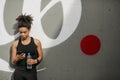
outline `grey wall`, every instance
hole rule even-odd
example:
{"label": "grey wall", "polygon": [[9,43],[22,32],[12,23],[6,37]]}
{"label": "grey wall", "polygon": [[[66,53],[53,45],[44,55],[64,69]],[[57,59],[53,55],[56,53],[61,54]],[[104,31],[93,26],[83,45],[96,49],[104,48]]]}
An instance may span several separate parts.
{"label": "grey wall", "polygon": [[[120,53],[120,44],[120,37],[119,39],[120,30],[119,25],[120,27],[120,9],[119,11],[120,5],[120,1],[118,0],[81,0],[82,4],[82,13],[80,21],[78,26],[74,33],[65,41],[62,43],[53,47],[45,49],[43,49],[44,54],[44,58],[42,62],[38,65],[38,69],[46,68],[47,69],[38,72],[38,80],[120,80],[120,69],[119,71],[120,65],[120,57],[119,59]],[[47,35],[52,38],[56,38],[58,36],[61,29],[63,17],[62,10],[62,5],[63,4],[59,3],[54,7],[56,8],[53,8],[43,17],[42,22],[43,27]],[[13,35],[14,33],[14,26],[16,16],[20,14],[22,11],[22,4],[23,0],[15,1],[17,0],[6,0],[6,3],[4,13],[4,18],[6,30],[7,30],[9,34]],[[89,34],[95,35],[99,38],[101,42],[101,46],[99,51],[94,55],[87,55],[81,50],[80,43],[84,36],[91,35]],[[5,61],[9,62],[10,47],[12,43],[12,42],[9,43],[4,45],[0,45],[0,58],[4,59]],[[0,80],[10,80],[10,78],[12,74],[11,72],[0,71]],[[49,0],[46,0],[42,1],[42,8],[43,8],[51,1]],[[56,15],[54,15],[50,12],[54,12],[54,10]],[[56,33],[52,32],[56,31]]]}

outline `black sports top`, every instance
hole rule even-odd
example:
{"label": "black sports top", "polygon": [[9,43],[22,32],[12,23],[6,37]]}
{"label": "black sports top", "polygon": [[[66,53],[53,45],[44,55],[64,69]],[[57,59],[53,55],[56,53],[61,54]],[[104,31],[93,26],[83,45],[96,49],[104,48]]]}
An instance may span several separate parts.
{"label": "black sports top", "polygon": [[[32,59],[36,59],[38,56],[37,47],[35,43],[34,44],[34,40],[31,36],[31,40],[30,43],[26,45],[22,44],[21,39],[20,37],[17,48],[17,54],[25,53],[25,58],[24,59],[19,61],[16,63],[16,67],[20,69],[24,69],[22,70],[26,69],[26,67],[27,63],[26,65],[27,59],[27,54],[30,53],[30,54],[32,58]],[[36,65],[37,64],[33,65],[33,68],[37,67],[36,66]]]}

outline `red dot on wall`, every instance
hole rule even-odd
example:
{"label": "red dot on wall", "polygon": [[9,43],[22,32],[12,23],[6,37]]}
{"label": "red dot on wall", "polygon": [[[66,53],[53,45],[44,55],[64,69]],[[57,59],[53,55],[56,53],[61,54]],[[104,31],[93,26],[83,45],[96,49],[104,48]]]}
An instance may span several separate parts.
{"label": "red dot on wall", "polygon": [[93,55],[97,53],[100,49],[100,44],[101,46],[100,40],[97,36],[93,35],[89,35],[85,36],[81,41],[80,44],[81,50],[82,50],[84,54],[89,55]]}

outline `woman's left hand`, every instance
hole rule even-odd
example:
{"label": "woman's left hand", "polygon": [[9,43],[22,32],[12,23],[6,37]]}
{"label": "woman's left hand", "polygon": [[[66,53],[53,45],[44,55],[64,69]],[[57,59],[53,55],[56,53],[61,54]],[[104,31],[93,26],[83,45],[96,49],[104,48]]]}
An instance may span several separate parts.
{"label": "woman's left hand", "polygon": [[35,59],[28,59],[27,62],[27,64],[32,64],[32,65],[37,63],[37,60]]}

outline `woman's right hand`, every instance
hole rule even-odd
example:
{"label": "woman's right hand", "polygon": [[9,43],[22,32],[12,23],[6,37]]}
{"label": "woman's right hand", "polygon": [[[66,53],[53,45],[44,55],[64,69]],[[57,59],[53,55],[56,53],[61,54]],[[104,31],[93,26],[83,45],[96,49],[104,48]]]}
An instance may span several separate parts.
{"label": "woman's right hand", "polygon": [[20,53],[22,54],[17,55],[17,59],[18,61],[24,59],[25,57],[25,53]]}

